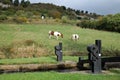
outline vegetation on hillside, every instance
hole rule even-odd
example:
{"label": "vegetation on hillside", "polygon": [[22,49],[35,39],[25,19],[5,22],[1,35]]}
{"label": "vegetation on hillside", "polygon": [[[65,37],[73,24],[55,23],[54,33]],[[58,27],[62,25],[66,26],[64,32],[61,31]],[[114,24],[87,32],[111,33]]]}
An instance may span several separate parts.
{"label": "vegetation on hillside", "polygon": [[[46,19],[59,19],[61,20],[66,17],[66,19],[70,20],[84,19],[88,19],[93,18],[97,19],[100,15],[98,15],[95,13],[89,13],[88,11],[80,10],[76,10],[69,8],[64,7],[66,6],[57,6],[53,4],[45,3],[33,3],[35,4],[30,3],[30,1],[29,0],[25,1],[26,0],[21,0],[21,2],[18,0],[1,0],[0,2],[1,2],[5,4],[9,4],[11,6],[7,8],[5,7],[0,6],[0,22],[7,22],[5,21],[9,22],[14,21],[12,22],[23,23],[30,22],[35,19],[39,19],[37,20],[41,19],[41,16],[45,16]],[[65,18],[63,22],[68,22],[67,21],[67,20],[65,21]]]}
{"label": "vegetation on hillside", "polygon": [[102,17],[98,18],[100,19],[94,20],[84,20],[78,23],[77,22],[77,26],[79,26],[83,28],[87,28],[100,30],[113,31],[111,32],[115,31],[113,32],[119,32],[120,34],[120,14],[116,14],[114,15],[109,15]]}
{"label": "vegetation on hillside", "polygon": [[[112,31],[116,32],[120,32],[120,15],[119,13],[114,15],[109,15],[105,16],[99,15],[95,13],[92,13],[87,11],[81,10],[77,10],[69,8],[67,8],[64,6],[57,6],[53,4],[45,3],[37,3],[31,4],[29,0],[21,0],[21,3],[20,0],[0,0],[3,4],[7,4],[11,6],[5,7],[0,6],[0,22],[3,23],[48,23],[55,22],[71,24],[75,24],[83,28],[88,28],[102,30]],[[42,19],[41,15],[42,17],[43,15],[45,20],[42,20]]]}

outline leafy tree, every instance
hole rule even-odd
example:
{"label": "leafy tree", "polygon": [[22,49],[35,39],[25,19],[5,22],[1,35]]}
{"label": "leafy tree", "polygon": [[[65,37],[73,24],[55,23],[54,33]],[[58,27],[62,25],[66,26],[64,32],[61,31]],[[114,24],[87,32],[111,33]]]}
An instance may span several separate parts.
{"label": "leafy tree", "polygon": [[105,30],[106,28],[107,22],[107,18],[105,17],[102,18],[97,21],[98,22],[97,25],[97,29],[100,30]]}
{"label": "leafy tree", "polygon": [[63,8],[61,9],[66,10],[66,7],[64,6],[61,7]]}
{"label": "leafy tree", "polygon": [[80,10],[82,11],[79,13],[84,14],[84,10]]}
{"label": "leafy tree", "polygon": [[93,13],[93,18],[96,19],[97,18],[97,14],[95,13]]}
{"label": "leafy tree", "polygon": [[24,5],[24,7],[26,7],[30,5],[30,2],[31,1],[27,0]]}
{"label": "leafy tree", "polygon": [[76,13],[78,16],[80,14],[80,10],[77,10]]}
{"label": "leafy tree", "polygon": [[14,0],[14,6],[19,6],[19,0]]}
{"label": "leafy tree", "polygon": [[13,4],[13,0],[10,0],[10,3]]}
{"label": "leafy tree", "polygon": [[120,14],[116,14],[114,15],[108,15],[107,18],[107,26],[106,27],[111,31],[115,31],[120,32]]}
{"label": "leafy tree", "polygon": [[11,4],[13,1],[14,0],[10,0]]}
{"label": "leafy tree", "polygon": [[23,0],[21,0],[21,6],[24,6],[25,5],[25,1]]}
{"label": "leafy tree", "polygon": [[85,11],[85,14],[88,14],[88,11]]}
{"label": "leafy tree", "polygon": [[29,0],[25,1],[26,0],[21,0],[21,6],[26,7],[30,5],[30,1]]}
{"label": "leafy tree", "polygon": [[120,14],[116,14],[114,15],[109,15],[102,17],[97,20],[92,21],[88,20],[82,21],[79,23],[77,23],[77,25],[82,27],[83,28],[92,28],[100,30],[104,30],[108,31],[119,32],[120,34]]}

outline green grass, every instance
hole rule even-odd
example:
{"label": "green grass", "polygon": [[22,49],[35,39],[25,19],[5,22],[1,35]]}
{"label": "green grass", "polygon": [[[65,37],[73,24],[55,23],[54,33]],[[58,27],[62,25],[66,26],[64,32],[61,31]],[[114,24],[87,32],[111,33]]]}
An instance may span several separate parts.
{"label": "green grass", "polygon": [[[63,44],[63,53],[64,55],[68,54],[72,52],[87,52],[86,47],[90,44],[94,44],[94,41],[97,39],[101,39],[102,41],[102,50],[107,50],[116,49],[120,50],[120,34],[118,33],[102,31],[86,29],[84,29],[74,26],[69,25],[53,24],[0,24],[0,47],[11,45],[12,43],[25,41],[26,40],[32,40],[36,42],[46,49],[50,52],[45,54],[54,54],[54,46],[59,44],[60,40]],[[120,74],[109,75],[103,74],[92,74],[68,73],[61,73],[55,72],[51,71],[53,72],[41,72],[27,73],[23,73],[5,74],[0,74],[0,80],[120,80]],[[49,56],[47,57],[31,58],[27,58],[9,59],[2,59],[0,60],[0,64],[17,64],[40,63],[57,63],[56,61],[56,57],[54,56]],[[59,40],[53,39],[55,38],[49,39],[48,38],[48,31],[50,30],[54,30],[62,32],[64,34],[64,38],[63,39],[59,38]],[[76,33],[80,35],[80,40],[76,42],[72,41],[71,40],[70,38],[72,33]],[[63,59],[63,61],[71,60],[74,61],[78,61],[78,57],[69,56],[65,56]]]}
{"label": "green grass", "polygon": [[8,74],[1,74],[0,76],[0,80],[120,80],[120,74],[109,75],[103,74],[87,74],[73,73],[61,73],[50,71],[52,72],[40,72],[26,73],[22,73]]}
{"label": "green grass", "polygon": [[[102,50],[112,50],[110,49],[120,50],[120,34],[118,33],[112,32],[100,31],[96,30],[84,29],[74,26],[70,25],[52,24],[0,24],[0,46],[7,45],[9,45],[17,41],[20,42],[24,41],[25,40],[32,40],[40,44],[46,49],[47,49],[50,54],[54,54],[54,46],[58,44],[61,41],[63,44],[63,50],[64,54],[68,54],[72,52],[83,52],[81,53],[87,52],[86,47],[90,44],[94,44],[95,40],[98,39],[102,40]],[[59,38],[59,40],[54,39],[56,38],[48,39],[48,32],[49,30],[53,30],[62,32],[64,34],[64,38]],[[71,38],[71,34],[72,34],[75,33],[79,34],[80,38],[79,41],[73,41],[69,38]]]}
{"label": "green grass", "polygon": [[108,71],[115,73],[120,74],[120,68],[112,68]]}
{"label": "green grass", "polygon": [[[49,63],[53,63],[53,64],[57,63],[56,59],[58,58],[55,56],[47,56],[49,57],[45,57],[33,58],[24,58],[10,59],[2,59],[0,60],[0,64],[4,65],[9,64],[38,64]],[[78,57],[76,56],[63,56],[63,61],[73,61],[78,62]]]}

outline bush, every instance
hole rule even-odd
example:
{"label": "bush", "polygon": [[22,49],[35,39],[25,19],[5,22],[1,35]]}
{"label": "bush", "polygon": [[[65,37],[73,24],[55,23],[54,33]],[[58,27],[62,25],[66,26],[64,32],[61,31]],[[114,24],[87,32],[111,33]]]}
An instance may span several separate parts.
{"label": "bush", "polygon": [[27,23],[28,21],[29,20],[25,17],[16,17],[12,20],[15,21],[17,23]]}
{"label": "bush", "polygon": [[61,12],[54,10],[53,10],[49,12],[49,16],[54,18],[55,20],[56,18],[60,19],[62,14],[61,13]]}
{"label": "bush", "polygon": [[116,14],[114,15],[110,15],[103,17],[100,19],[92,21],[90,20],[83,20],[80,22],[75,25],[82,27],[83,28],[88,28],[101,30],[112,31],[116,32],[120,32],[120,14]]}
{"label": "bush", "polygon": [[62,16],[62,23],[67,23],[68,21],[68,17],[66,16]]}
{"label": "bush", "polygon": [[6,9],[2,9],[0,10],[0,14],[3,14],[7,16],[11,16],[15,14],[16,11],[12,8],[8,8]]}
{"label": "bush", "polygon": [[0,16],[0,21],[7,20],[7,16],[3,14],[1,15]]}
{"label": "bush", "polygon": [[103,52],[102,55],[105,56],[120,56],[120,50],[116,48],[114,47],[116,46],[111,46],[109,49],[103,48],[102,51]]}

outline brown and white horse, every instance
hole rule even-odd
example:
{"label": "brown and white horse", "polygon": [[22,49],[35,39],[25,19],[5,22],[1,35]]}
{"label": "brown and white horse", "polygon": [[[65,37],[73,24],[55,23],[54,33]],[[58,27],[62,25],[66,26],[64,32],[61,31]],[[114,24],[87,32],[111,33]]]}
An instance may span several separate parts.
{"label": "brown and white horse", "polygon": [[72,34],[71,39],[75,41],[79,39],[79,35],[77,34]]}
{"label": "brown and white horse", "polygon": [[58,39],[59,35],[62,39],[63,38],[63,34],[59,32],[55,31],[49,31],[49,39],[53,36],[55,36],[58,41]]}

